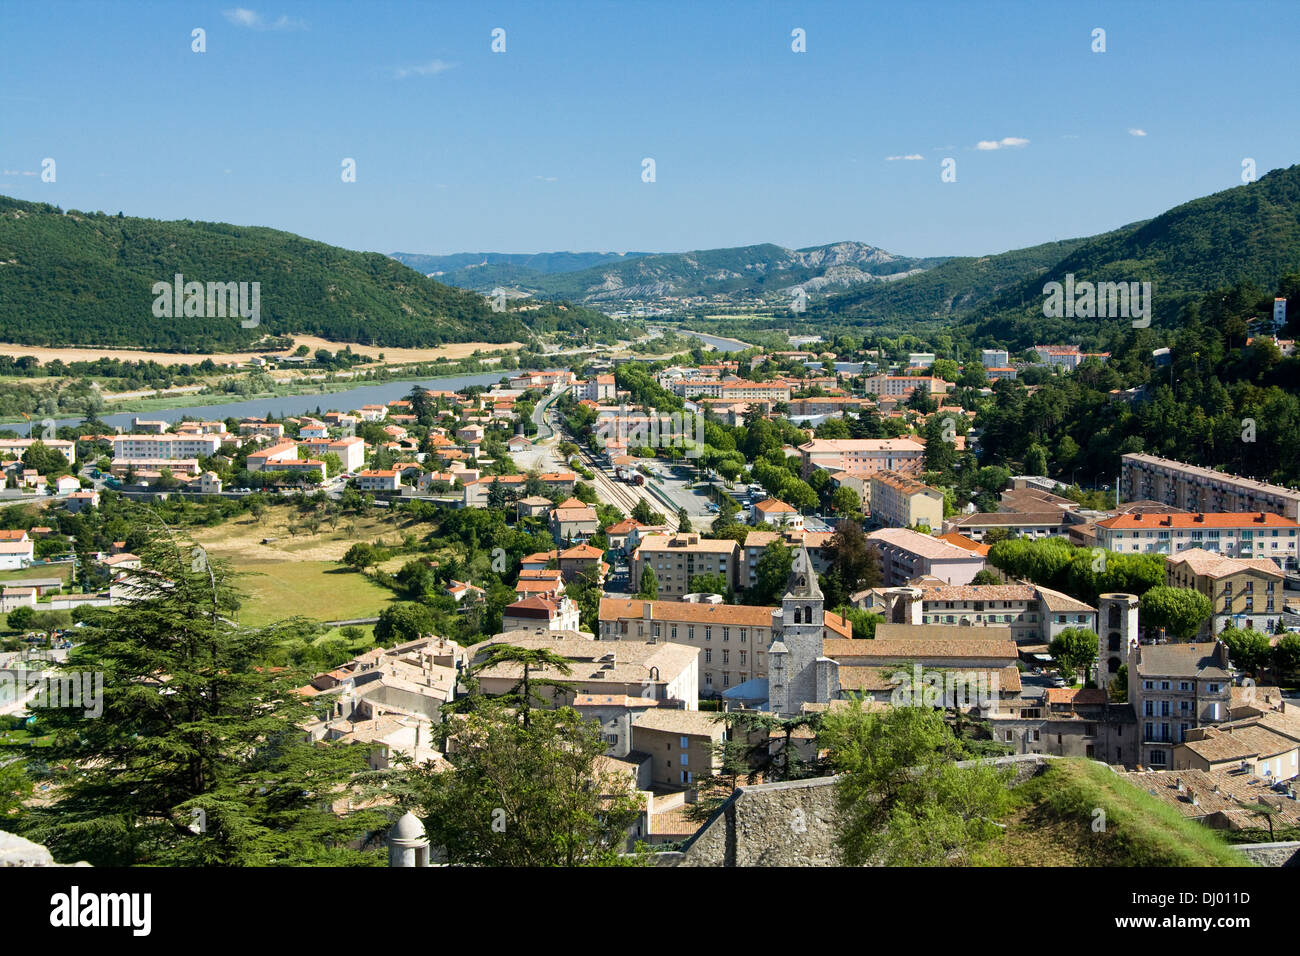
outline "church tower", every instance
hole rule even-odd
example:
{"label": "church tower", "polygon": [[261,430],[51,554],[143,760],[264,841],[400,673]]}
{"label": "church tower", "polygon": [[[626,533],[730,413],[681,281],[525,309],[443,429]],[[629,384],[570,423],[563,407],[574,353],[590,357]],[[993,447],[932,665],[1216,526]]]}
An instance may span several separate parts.
{"label": "church tower", "polygon": [[816,664],[823,651],[824,598],[807,547],[801,545],[795,555],[783,597],[769,655],[770,661],[769,693],[770,705],[775,712],[789,714],[798,713],[802,703],[820,699],[817,691]]}

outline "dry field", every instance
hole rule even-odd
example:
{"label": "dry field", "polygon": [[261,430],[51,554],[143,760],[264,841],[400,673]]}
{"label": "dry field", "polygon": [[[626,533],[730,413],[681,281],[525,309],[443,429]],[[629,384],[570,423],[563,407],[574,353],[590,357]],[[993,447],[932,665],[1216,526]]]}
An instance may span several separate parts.
{"label": "dry field", "polygon": [[[300,345],[306,345],[311,352],[323,347],[334,353],[348,343],[334,342],[311,336],[296,336],[294,348],[282,353],[191,353],[155,352],[139,350],[65,347],[55,348],[0,343],[0,352],[17,358],[26,355],[34,356],[44,364],[56,359],[68,362],[114,358],[126,361],[155,361],[161,364],[198,363],[209,357],[216,364],[243,363],[254,354],[290,354]],[[433,348],[393,348],[350,344],[352,352],[376,359],[383,352],[385,363],[426,362],[440,358],[461,359],[469,357],[475,350],[502,351],[519,348],[521,343],[456,343]]]}

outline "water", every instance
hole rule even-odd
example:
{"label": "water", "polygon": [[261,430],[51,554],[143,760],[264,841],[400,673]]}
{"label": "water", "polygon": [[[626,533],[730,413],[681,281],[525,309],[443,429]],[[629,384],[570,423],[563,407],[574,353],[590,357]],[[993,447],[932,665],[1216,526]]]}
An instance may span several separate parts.
{"label": "water", "polygon": [[686,330],[682,330],[683,334],[694,336],[701,339],[707,344],[712,346],[720,352],[738,352],[754,346],[734,340]]}
{"label": "water", "polygon": [[[434,378],[421,381],[396,381],[354,388],[344,391],[314,393],[181,407],[149,412],[128,412],[103,415],[102,420],[109,426],[129,429],[135,418],[175,422],[187,417],[209,420],[294,416],[313,413],[318,407],[325,411],[332,409],[344,411],[355,409],[367,404],[381,404],[405,398],[417,385],[436,391],[456,391],[472,385],[488,386],[520,373],[516,370],[500,371]],[[81,418],[55,419],[60,426],[81,424]],[[25,434],[24,423],[0,426]]]}

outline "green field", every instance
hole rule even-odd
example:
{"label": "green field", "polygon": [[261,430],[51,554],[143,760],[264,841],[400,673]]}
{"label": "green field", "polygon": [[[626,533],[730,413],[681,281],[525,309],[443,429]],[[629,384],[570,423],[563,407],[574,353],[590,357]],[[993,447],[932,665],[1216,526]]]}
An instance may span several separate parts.
{"label": "green field", "polygon": [[72,564],[69,562],[64,564],[50,565],[41,565],[23,569],[0,571],[0,583],[26,579],[62,578],[65,583],[70,579],[72,572]]}
{"label": "green field", "polygon": [[250,561],[236,562],[237,571],[251,572],[237,579],[236,586],[246,595],[238,617],[242,623],[258,627],[293,615],[320,621],[341,620],[378,615],[392,599],[392,592],[359,573],[342,568],[333,561]]}

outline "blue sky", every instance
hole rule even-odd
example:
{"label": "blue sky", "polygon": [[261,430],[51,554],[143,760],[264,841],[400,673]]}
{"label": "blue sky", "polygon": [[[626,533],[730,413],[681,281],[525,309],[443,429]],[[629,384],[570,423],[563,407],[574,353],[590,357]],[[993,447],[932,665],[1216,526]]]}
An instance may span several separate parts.
{"label": "blue sky", "polygon": [[[907,255],[978,254],[1101,232],[1241,182],[1242,159],[1254,158],[1260,174],[1300,159],[1300,80],[1288,39],[1300,33],[1300,5],[1295,2],[1066,4],[1036,2],[752,3],[253,3],[8,3],[0,4],[0,193],[80,209],[273,226],[353,249],[411,252],[601,250],[671,251],[771,242],[796,248],[852,238]],[[941,160],[955,159],[957,182],[940,182]],[[191,52],[191,30],[206,29],[206,53]],[[491,52],[491,30],[506,30],[506,53]],[[45,156],[57,161],[55,183],[38,176]],[[807,53],[791,52],[794,28],[806,30]],[[1093,28],[1106,30],[1106,53],[1091,52]],[[345,157],[356,159],[356,183],[340,181]],[[656,182],[641,181],[645,156],[656,161]]]}

